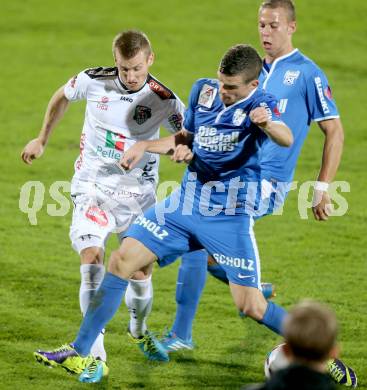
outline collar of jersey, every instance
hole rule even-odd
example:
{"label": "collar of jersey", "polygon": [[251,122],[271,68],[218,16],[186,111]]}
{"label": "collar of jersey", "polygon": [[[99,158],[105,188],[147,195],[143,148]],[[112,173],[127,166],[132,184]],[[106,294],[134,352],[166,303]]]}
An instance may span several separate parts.
{"label": "collar of jersey", "polygon": [[297,53],[298,53],[298,49],[294,49],[289,53],[276,59],[271,65],[270,72],[268,73],[263,67],[263,69],[267,75],[263,83],[263,84],[262,88],[265,89],[267,83],[275,68],[279,62],[284,60],[292,56]]}
{"label": "collar of jersey", "polygon": [[[248,96],[227,107],[226,107],[218,113],[218,114],[215,121],[217,123],[221,117],[226,111],[231,109],[239,104],[240,104],[251,98],[254,93],[258,90],[258,87],[256,87]],[[223,103],[222,103],[223,105],[225,104]]]}
{"label": "collar of jersey", "polygon": [[118,74],[118,81],[120,85],[124,90],[125,91],[129,94],[133,94],[138,92],[142,90],[145,87],[150,76],[150,74],[149,73],[144,83],[140,89],[136,91],[133,91],[129,90],[121,80]]}

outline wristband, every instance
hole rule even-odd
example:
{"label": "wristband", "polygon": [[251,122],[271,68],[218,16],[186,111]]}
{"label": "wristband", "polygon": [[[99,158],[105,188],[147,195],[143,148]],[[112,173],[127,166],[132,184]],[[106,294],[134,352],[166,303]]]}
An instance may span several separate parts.
{"label": "wristband", "polygon": [[321,181],[315,181],[314,188],[316,190],[320,191],[327,192],[329,187],[329,183]]}

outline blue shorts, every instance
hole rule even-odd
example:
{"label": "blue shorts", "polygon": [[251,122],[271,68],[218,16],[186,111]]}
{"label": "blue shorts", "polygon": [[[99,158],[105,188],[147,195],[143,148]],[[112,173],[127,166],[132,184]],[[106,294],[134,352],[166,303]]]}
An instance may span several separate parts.
{"label": "blue shorts", "polygon": [[224,269],[230,282],[241,285],[260,288],[260,265],[257,247],[253,229],[254,222],[253,217],[245,214],[235,215],[228,215],[222,214],[214,216],[203,216],[195,207],[190,215],[185,215],[181,201],[177,202],[178,206],[175,211],[164,214],[164,221],[162,221],[162,210],[166,210],[171,201],[177,201],[180,196],[179,191],[175,191],[171,196],[146,211],[144,215],[138,217],[128,230],[125,236],[134,238],[142,243],[156,255],[161,266],[167,265],[173,262],[182,254],[204,248]]}

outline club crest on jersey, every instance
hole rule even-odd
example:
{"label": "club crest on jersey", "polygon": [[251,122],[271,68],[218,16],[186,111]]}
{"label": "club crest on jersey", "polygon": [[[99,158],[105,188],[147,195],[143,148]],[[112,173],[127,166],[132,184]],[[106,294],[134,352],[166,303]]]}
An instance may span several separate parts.
{"label": "club crest on jersey", "polygon": [[247,114],[246,113],[243,109],[236,109],[234,113],[232,121],[234,125],[239,126],[242,124],[245,119]]}
{"label": "club crest on jersey", "polygon": [[146,122],[152,116],[151,109],[151,108],[145,106],[137,105],[134,113],[133,119],[140,125]]}
{"label": "club crest on jersey", "polygon": [[293,85],[294,83],[298,78],[300,74],[300,71],[293,71],[289,70],[284,74],[283,84],[288,85]]}
{"label": "club crest on jersey", "polygon": [[206,84],[204,84],[200,92],[198,103],[200,105],[209,108],[211,108],[217,93],[217,89],[210,85]]}

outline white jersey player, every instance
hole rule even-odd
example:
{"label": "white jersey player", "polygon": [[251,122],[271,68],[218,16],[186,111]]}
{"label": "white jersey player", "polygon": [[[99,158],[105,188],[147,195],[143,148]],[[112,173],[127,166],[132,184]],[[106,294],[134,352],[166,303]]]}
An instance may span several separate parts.
{"label": "white jersey player", "polygon": [[[155,202],[155,188],[158,181],[158,155],[146,153],[139,167],[131,171],[124,171],[118,164],[124,152],[140,140],[153,140],[159,138],[159,129],[161,125],[173,132],[181,130],[184,105],[174,93],[148,73],[154,59],[149,40],[143,32],[129,30],[118,34],[113,41],[113,51],[116,67],[106,68],[100,67],[86,70],[69,80],[67,84],[56,91],[49,103],[42,128],[38,137],[27,144],[22,153],[22,160],[31,165],[32,160],[41,156],[52,130],[64,114],[71,101],[86,100],[86,108],[84,124],[80,140],[80,154],[75,163],[75,172],[72,182],[71,191],[74,207],[70,236],[73,247],[81,256],[81,268],[80,306],[84,316],[91,299],[103,278],[105,270],[103,263],[105,241],[112,232],[123,233],[137,216]],[[148,270],[143,269],[130,280],[126,301],[131,315],[129,332],[146,356],[153,360],[168,360],[168,356],[157,340],[147,331],[145,321],[150,311],[152,302],[152,286]],[[106,361],[106,355],[102,333],[97,339],[92,349],[94,356]]]}

